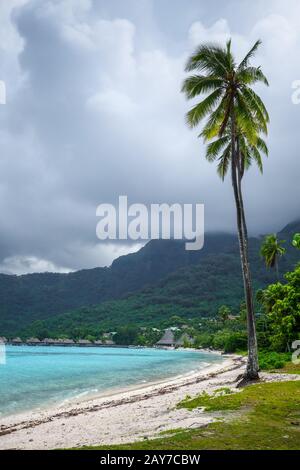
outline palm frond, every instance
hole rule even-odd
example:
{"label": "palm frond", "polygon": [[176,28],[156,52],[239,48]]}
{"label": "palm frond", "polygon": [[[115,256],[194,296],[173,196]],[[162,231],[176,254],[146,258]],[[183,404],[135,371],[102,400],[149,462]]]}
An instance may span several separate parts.
{"label": "palm frond", "polygon": [[217,172],[220,177],[222,177],[221,178],[223,182],[228,171],[230,160],[231,162],[231,144],[229,144],[226,148],[222,154],[219,158],[219,162],[217,168]]}
{"label": "palm frond", "polygon": [[267,86],[269,86],[269,83],[267,79],[263,73],[260,67],[246,67],[248,68],[242,70],[237,73],[237,77],[239,82],[247,85],[252,85],[256,83],[260,82],[266,85]]}
{"label": "palm frond", "polygon": [[258,122],[255,119],[252,113],[242,95],[239,92],[236,97],[237,101],[237,105],[235,107],[235,111],[236,119],[238,127],[252,145],[255,145],[257,140],[257,134],[259,130]]}
{"label": "palm frond", "polygon": [[204,138],[204,141],[208,141],[218,136],[222,136],[222,130],[224,126],[224,121],[226,118],[228,122],[228,114],[227,110],[228,106],[228,97],[226,94],[222,99],[219,105],[211,115],[208,120],[199,136]]}
{"label": "palm frond", "polygon": [[262,42],[260,39],[256,41],[254,45],[246,55],[239,65],[238,68],[238,72],[246,67],[247,67],[250,60],[255,54],[259,46],[260,46]]}
{"label": "palm frond", "polygon": [[223,148],[230,143],[230,137],[231,136],[227,135],[225,136],[220,138],[212,142],[207,146],[206,151],[206,159],[211,162],[215,160]]}
{"label": "palm frond", "polygon": [[268,156],[269,154],[268,148],[266,142],[260,137],[258,137],[257,140],[257,148],[265,154],[265,156]]}
{"label": "palm frond", "polygon": [[252,115],[256,121],[260,130],[266,135],[268,131],[267,126],[268,118],[269,120],[268,114],[265,108],[261,106],[261,103],[257,99],[258,96],[254,93],[253,94],[247,86],[240,91],[240,93],[248,108]]}
{"label": "palm frond", "polygon": [[207,76],[203,75],[194,75],[187,78],[183,83],[181,91],[185,93],[187,99],[191,99],[203,93],[207,93],[222,87],[223,82],[221,79],[211,75]]}
{"label": "palm frond", "polygon": [[263,173],[263,167],[262,158],[260,153],[257,147],[253,146],[252,148],[251,146],[251,153],[252,157],[255,161],[258,167],[260,172]]}
{"label": "palm frond", "polygon": [[217,76],[218,78],[222,78],[227,74],[228,68],[227,54],[225,50],[217,44],[208,43],[198,46],[195,52],[188,60],[186,64],[185,71],[188,72],[196,70],[200,72],[206,72],[213,75]]}
{"label": "palm frond", "polygon": [[209,95],[203,100],[197,104],[187,113],[186,118],[187,124],[192,128],[199,124],[200,121],[217,106],[220,99],[222,95],[223,91],[222,89],[217,89]]}

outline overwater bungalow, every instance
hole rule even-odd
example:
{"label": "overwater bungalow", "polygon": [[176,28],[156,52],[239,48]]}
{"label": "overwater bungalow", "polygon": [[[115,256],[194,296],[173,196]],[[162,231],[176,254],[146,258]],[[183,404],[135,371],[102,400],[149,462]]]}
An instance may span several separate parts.
{"label": "overwater bungalow", "polygon": [[23,342],[20,337],[17,337],[11,340],[11,344],[15,345],[19,345],[23,344]]}
{"label": "overwater bungalow", "polygon": [[65,338],[67,339],[62,339],[60,340],[60,344],[65,346],[74,345],[75,343],[73,339],[71,339]]}
{"label": "overwater bungalow", "polygon": [[26,344],[31,345],[37,345],[41,343],[41,341],[37,338],[30,338],[26,340]]}
{"label": "overwater bungalow", "polygon": [[39,342],[41,343],[39,344],[44,345],[53,345],[55,342],[55,340],[51,338],[45,338]]}
{"label": "overwater bungalow", "polygon": [[91,341],[84,339],[79,339],[77,342],[78,345],[81,346],[91,346],[93,343]]}
{"label": "overwater bungalow", "polygon": [[55,344],[58,344],[60,346],[71,346],[75,343],[73,339],[65,338],[60,338],[56,340],[55,339]]}
{"label": "overwater bungalow", "polygon": [[156,346],[161,347],[174,347],[176,343],[174,334],[172,330],[170,329],[166,329],[162,337],[156,344]]}

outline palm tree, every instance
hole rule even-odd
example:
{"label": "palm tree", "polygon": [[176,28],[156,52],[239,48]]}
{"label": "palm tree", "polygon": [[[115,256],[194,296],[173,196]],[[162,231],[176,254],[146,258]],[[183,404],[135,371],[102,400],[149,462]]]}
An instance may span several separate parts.
{"label": "palm tree", "polygon": [[295,233],[293,237],[292,244],[295,248],[300,249],[300,233]]}
{"label": "palm tree", "polygon": [[261,246],[260,253],[263,258],[264,258],[265,262],[267,268],[275,268],[277,277],[279,281],[278,261],[281,256],[283,256],[286,251],[286,249],[282,247],[283,240],[279,240],[276,234],[272,234],[266,236]]}
{"label": "palm tree", "polygon": [[250,66],[250,61],[261,43],[257,41],[241,62],[237,65],[231,50],[231,41],[227,41],[226,47],[213,44],[201,44],[189,59],[186,65],[186,71],[195,73],[184,81],[182,89],[188,99],[192,99],[200,95],[207,95],[187,113],[187,124],[192,128],[196,126],[205,118],[207,119],[200,135],[206,143],[211,141],[206,157],[210,160],[212,155],[218,155],[224,149],[219,174],[224,177],[230,164],[232,183],[236,209],[238,234],[247,312],[248,344],[248,358],[246,370],[244,376],[245,380],[258,379],[258,363],[255,319],[250,268],[248,258],[248,237],[242,193],[242,179],[245,169],[250,165],[252,160],[261,161],[259,150],[266,154],[266,148],[260,134],[267,134],[267,126],[269,119],[267,111],[261,99],[251,87],[258,82],[268,85],[268,81],[259,67]]}

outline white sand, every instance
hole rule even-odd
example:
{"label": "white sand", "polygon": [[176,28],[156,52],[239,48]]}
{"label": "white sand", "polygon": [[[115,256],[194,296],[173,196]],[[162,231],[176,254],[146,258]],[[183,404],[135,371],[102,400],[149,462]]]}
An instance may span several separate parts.
{"label": "white sand", "polygon": [[[199,372],[180,377],[156,384],[148,385],[142,388],[129,390],[108,396],[103,396],[46,410],[2,418],[0,422],[0,449],[50,449],[72,447],[77,447],[85,445],[107,445],[134,441],[149,437],[157,436],[159,432],[177,428],[187,428],[203,426],[214,420],[213,416],[198,409],[191,411],[175,408],[176,404],[188,395],[194,396],[203,391],[211,392],[217,388],[226,386],[235,387],[239,375],[243,372],[245,365],[245,359],[238,356],[226,356],[226,361],[208,367]],[[299,376],[276,374],[261,374],[263,380],[300,380]]]}

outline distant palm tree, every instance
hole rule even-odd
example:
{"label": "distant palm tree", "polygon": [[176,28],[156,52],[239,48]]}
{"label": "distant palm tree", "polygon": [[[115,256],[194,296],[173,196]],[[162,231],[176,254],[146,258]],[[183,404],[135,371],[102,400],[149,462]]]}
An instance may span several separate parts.
{"label": "distant palm tree", "polygon": [[264,258],[267,268],[275,268],[277,277],[278,280],[279,278],[278,261],[281,256],[283,256],[286,251],[286,249],[281,245],[285,242],[283,240],[279,240],[276,234],[270,234],[265,237],[263,242],[261,246],[260,253],[263,258]]}
{"label": "distant palm tree", "polygon": [[295,233],[293,237],[292,244],[295,248],[300,249],[300,233]]}
{"label": "distant palm tree", "polygon": [[231,50],[231,41],[228,41],[225,48],[219,45],[211,44],[200,45],[188,61],[186,67],[187,72],[195,71],[195,74],[189,77],[184,81],[182,89],[188,99],[192,99],[200,95],[206,94],[205,98],[194,106],[187,114],[187,123],[192,128],[198,125],[203,118],[208,118],[200,135],[207,142],[213,140],[208,148],[206,157],[210,160],[214,160],[223,151],[219,165],[218,171],[223,179],[230,165],[232,183],[236,207],[238,233],[247,312],[248,342],[248,358],[246,371],[244,376],[245,380],[258,379],[258,363],[255,319],[250,268],[248,258],[248,239],[242,192],[242,178],[245,170],[254,158],[261,165],[260,149],[267,154],[266,146],[260,136],[261,133],[267,134],[267,126],[269,119],[267,111],[261,99],[253,90],[251,86],[258,82],[268,85],[267,79],[259,67],[250,66],[250,62],[261,42],[257,41],[239,65],[236,64]]}

